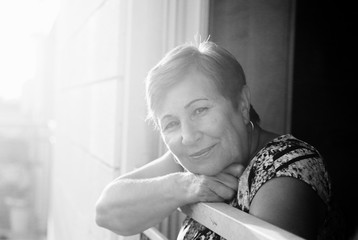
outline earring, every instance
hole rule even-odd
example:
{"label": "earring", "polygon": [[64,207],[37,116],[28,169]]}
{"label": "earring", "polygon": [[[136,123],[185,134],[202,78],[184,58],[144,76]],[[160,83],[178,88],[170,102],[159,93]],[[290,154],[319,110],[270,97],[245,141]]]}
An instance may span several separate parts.
{"label": "earring", "polygon": [[254,125],[252,121],[250,120],[251,127],[252,129],[252,133],[254,130]]}

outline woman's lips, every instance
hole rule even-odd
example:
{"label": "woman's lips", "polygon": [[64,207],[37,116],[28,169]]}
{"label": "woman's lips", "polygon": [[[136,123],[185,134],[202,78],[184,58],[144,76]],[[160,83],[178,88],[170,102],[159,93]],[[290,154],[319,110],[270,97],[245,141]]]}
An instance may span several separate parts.
{"label": "woman's lips", "polygon": [[211,146],[203,149],[195,153],[188,155],[192,158],[196,159],[206,156],[210,153],[210,149],[211,150],[217,145],[215,144]]}

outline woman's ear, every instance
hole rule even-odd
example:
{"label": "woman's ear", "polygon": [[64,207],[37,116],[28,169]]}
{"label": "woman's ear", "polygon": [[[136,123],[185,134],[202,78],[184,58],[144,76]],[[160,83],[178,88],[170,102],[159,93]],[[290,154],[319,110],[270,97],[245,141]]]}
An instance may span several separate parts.
{"label": "woman's ear", "polygon": [[251,96],[250,91],[247,85],[244,85],[241,92],[239,102],[239,110],[240,110],[244,120],[245,124],[248,124],[250,121],[250,112],[251,100]]}

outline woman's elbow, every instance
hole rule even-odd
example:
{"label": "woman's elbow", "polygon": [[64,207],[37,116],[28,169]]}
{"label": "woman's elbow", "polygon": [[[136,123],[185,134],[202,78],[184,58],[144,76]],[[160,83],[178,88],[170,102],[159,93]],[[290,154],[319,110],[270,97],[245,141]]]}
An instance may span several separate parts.
{"label": "woman's elbow", "polygon": [[97,225],[104,228],[107,228],[108,224],[108,216],[107,212],[108,212],[105,205],[100,202],[98,202],[96,203],[95,212],[95,220]]}
{"label": "woman's elbow", "polygon": [[120,218],[120,214],[115,214],[116,211],[106,204],[105,204],[99,200],[96,204],[96,209],[95,220],[96,224],[100,227],[105,228],[119,235],[124,236],[128,236],[137,234],[127,227],[125,222],[122,222]]}
{"label": "woman's elbow", "polygon": [[108,206],[101,201],[97,201],[95,209],[96,209],[95,218],[96,224],[101,227],[109,229],[111,222],[113,222],[112,218],[110,214],[109,206]]}

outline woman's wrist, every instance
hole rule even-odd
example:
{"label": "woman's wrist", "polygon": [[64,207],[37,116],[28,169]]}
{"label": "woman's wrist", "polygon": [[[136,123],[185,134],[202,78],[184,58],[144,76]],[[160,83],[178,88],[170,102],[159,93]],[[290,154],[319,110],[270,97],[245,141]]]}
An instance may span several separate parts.
{"label": "woman's wrist", "polygon": [[197,196],[195,195],[195,191],[191,190],[193,189],[193,184],[195,181],[195,175],[191,173],[187,172],[179,172],[177,173],[170,174],[171,181],[172,180],[170,185],[168,186],[170,187],[169,192],[172,192],[172,196],[178,201],[178,205],[181,206],[192,203],[198,202],[199,200]]}

